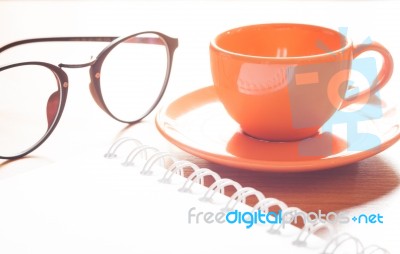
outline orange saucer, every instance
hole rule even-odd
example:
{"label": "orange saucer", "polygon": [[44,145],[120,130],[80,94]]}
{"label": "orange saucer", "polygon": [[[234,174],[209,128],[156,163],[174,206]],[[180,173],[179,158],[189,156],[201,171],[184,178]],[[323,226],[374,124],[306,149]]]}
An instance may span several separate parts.
{"label": "orange saucer", "polygon": [[271,142],[255,139],[242,133],[237,123],[232,120],[218,99],[213,87],[211,86],[190,93],[179,98],[160,110],[156,117],[156,126],[163,136],[173,144],[186,151],[197,156],[213,162],[233,167],[253,170],[287,172],[319,170],[350,164],[372,156],[384,150],[394,144],[400,137],[399,117],[395,108],[379,108],[380,117],[366,114],[370,112],[378,112],[373,110],[374,105],[369,105],[368,112],[361,110],[355,110],[342,119],[357,119],[356,125],[342,122],[337,124],[325,125],[318,134],[310,138],[299,141],[287,142]]}

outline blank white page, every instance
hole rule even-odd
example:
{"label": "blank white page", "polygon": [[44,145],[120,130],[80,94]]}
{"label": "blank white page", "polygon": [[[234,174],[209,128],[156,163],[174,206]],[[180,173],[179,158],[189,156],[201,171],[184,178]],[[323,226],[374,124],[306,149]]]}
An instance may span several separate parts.
{"label": "blank white page", "polygon": [[[165,172],[164,168],[157,166],[151,176],[141,175],[139,167],[123,167],[118,159],[107,159],[100,157],[97,162],[83,161],[79,165],[71,163],[57,163],[5,178],[0,180],[0,252],[9,254],[18,253],[98,253],[219,253],[238,252],[283,253],[320,253],[322,248],[300,247],[291,244],[301,230],[289,225],[281,236],[268,233],[265,225],[255,225],[247,230],[244,224],[208,224],[203,221],[196,224],[194,219],[190,225],[188,219],[188,210],[194,206],[197,212],[219,212],[230,198],[219,194],[215,196],[212,203],[198,200],[208,188],[198,184],[194,185],[191,194],[178,191],[187,179],[175,174],[169,184],[158,182]],[[311,237],[316,245],[324,242],[315,237]],[[239,204],[240,209],[251,209],[247,205]]]}

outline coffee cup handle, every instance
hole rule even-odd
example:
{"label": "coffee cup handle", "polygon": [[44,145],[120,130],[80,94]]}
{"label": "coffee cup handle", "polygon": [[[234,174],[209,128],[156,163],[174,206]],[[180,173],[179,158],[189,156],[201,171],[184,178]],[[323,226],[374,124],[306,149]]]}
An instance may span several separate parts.
{"label": "coffee cup handle", "polygon": [[377,42],[372,42],[368,44],[362,44],[354,46],[353,55],[353,59],[357,57],[364,52],[369,51],[375,51],[382,55],[383,59],[382,67],[372,85],[369,89],[364,90],[357,94],[345,99],[339,108],[341,109],[350,105],[354,103],[367,102],[371,94],[375,93],[383,87],[384,87],[389,80],[392,74],[393,70],[393,60],[391,55],[387,49],[384,46]]}

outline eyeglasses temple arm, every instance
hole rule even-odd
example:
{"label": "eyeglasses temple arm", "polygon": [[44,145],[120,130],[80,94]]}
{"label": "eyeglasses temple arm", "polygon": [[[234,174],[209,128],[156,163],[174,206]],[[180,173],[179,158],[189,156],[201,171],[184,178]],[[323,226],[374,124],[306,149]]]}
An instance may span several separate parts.
{"label": "eyeglasses temple arm", "polygon": [[[111,42],[120,37],[109,37],[58,37],[38,38],[21,40],[17,41],[7,44],[0,48],[0,53],[1,53],[11,48],[25,44],[35,43],[42,42]],[[145,37],[132,37],[124,42],[130,43],[134,43],[155,44],[164,45],[163,41],[159,38]]]}
{"label": "eyeglasses temple arm", "polygon": [[165,44],[160,38],[156,37],[132,37],[128,39],[123,42],[131,43],[135,43],[150,44],[162,45],[164,46]]}

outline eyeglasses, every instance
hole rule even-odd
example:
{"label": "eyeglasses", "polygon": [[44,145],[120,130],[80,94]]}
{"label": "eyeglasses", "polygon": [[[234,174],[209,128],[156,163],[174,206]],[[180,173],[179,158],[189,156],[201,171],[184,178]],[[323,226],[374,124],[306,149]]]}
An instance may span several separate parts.
{"label": "eyeglasses", "polygon": [[26,155],[38,148],[52,133],[60,119],[66,102],[69,84],[67,75],[62,68],[77,68],[90,67],[90,91],[95,101],[101,109],[115,119],[121,122],[131,124],[138,122],[146,116],[157,106],[165,91],[169,79],[174,52],[178,46],[178,40],[158,32],[149,31],[138,33],[124,37],[73,37],[39,38],[18,41],[6,45],[0,48],[0,53],[20,45],[41,42],[111,42],[106,48],[101,51],[95,60],[81,64],[60,64],[56,66],[49,63],[35,61],[18,63],[0,67],[0,159],[15,159]]}

